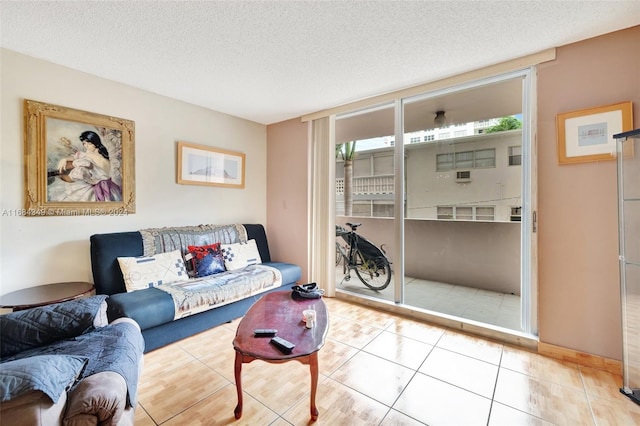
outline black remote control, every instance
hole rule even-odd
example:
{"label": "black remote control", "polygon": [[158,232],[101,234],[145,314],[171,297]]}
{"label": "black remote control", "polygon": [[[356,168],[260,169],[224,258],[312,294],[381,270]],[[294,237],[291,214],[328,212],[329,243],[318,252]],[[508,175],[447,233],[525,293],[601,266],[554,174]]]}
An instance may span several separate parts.
{"label": "black remote control", "polygon": [[284,353],[286,354],[290,354],[295,346],[294,344],[280,337],[275,336],[269,342],[275,346]]}
{"label": "black remote control", "polygon": [[276,335],[277,331],[276,329],[257,329],[255,330],[254,331],[254,337],[272,337]]}

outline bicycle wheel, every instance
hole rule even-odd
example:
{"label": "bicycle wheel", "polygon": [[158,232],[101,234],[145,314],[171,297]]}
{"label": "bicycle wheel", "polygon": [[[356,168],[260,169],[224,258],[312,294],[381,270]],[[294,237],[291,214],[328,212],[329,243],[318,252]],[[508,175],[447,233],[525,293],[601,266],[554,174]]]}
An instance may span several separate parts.
{"label": "bicycle wheel", "polygon": [[381,257],[379,261],[371,259],[365,260],[360,251],[356,252],[356,274],[361,281],[370,289],[377,291],[385,289],[389,284],[391,280],[391,269],[390,264],[385,257]]}
{"label": "bicycle wheel", "polygon": [[336,242],[336,256],[335,265],[338,266],[339,266],[343,258],[342,249],[340,245]]}

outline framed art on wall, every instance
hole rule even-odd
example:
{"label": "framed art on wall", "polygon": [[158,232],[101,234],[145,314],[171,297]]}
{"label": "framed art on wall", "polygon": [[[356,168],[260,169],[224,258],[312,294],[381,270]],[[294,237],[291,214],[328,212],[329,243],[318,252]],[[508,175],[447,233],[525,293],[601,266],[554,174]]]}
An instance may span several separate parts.
{"label": "framed art on wall", "polygon": [[185,142],[178,142],[177,147],[177,183],[182,184],[215,186],[244,189],[245,181],[245,154],[211,147],[203,145],[198,145]]}
{"label": "framed art on wall", "polygon": [[615,159],[616,145],[612,135],[633,129],[633,119],[632,102],[624,102],[616,104],[592,108],[558,114],[556,122],[557,130],[558,158],[560,164],[570,164]]}
{"label": "framed art on wall", "polygon": [[67,216],[102,215],[117,216],[135,213],[134,122],[128,120],[31,100],[24,100],[25,149],[25,216]]}

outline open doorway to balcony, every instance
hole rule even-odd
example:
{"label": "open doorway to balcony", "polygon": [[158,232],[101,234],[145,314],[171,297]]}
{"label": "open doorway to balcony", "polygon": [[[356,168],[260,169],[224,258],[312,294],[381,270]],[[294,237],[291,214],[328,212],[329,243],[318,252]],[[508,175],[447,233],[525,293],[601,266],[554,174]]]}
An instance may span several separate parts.
{"label": "open doorway to balcony", "polygon": [[[536,334],[531,266],[532,238],[532,216],[530,127],[531,113],[527,96],[530,74],[524,72],[417,96],[336,117],[336,225],[343,225],[348,222],[363,223],[357,231],[384,249],[393,264],[391,285],[382,291],[373,291],[361,283],[354,274],[346,277],[340,265],[336,268],[336,290],[408,306],[446,317],[529,334]],[[352,159],[344,156],[354,146]],[[351,187],[350,200],[343,192]]]}

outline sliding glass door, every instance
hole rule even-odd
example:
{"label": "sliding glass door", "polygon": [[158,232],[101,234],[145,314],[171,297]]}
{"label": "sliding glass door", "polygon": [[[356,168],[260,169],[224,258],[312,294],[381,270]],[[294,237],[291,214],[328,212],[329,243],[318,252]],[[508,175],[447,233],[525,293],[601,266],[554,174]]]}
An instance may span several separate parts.
{"label": "sliding glass door", "polygon": [[523,117],[523,75],[417,96],[403,100],[403,126],[405,168],[404,267],[404,304],[443,314],[521,332],[521,268],[523,181],[522,177]]}
{"label": "sliding glass door", "polygon": [[535,269],[532,264],[534,249],[534,195],[532,190],[531,107],[531,77],[529,69],[511,74],[407,98],[373,108],[336,117],[336,224],[363,223],[357,230],[385,251],[392,262],[392,284],[383,291],[372,291],[358,281],[357,277],[338,265],[336,269],[337,290],[383,300],[447,317],[453,317],[528,334],[535,334]]}

